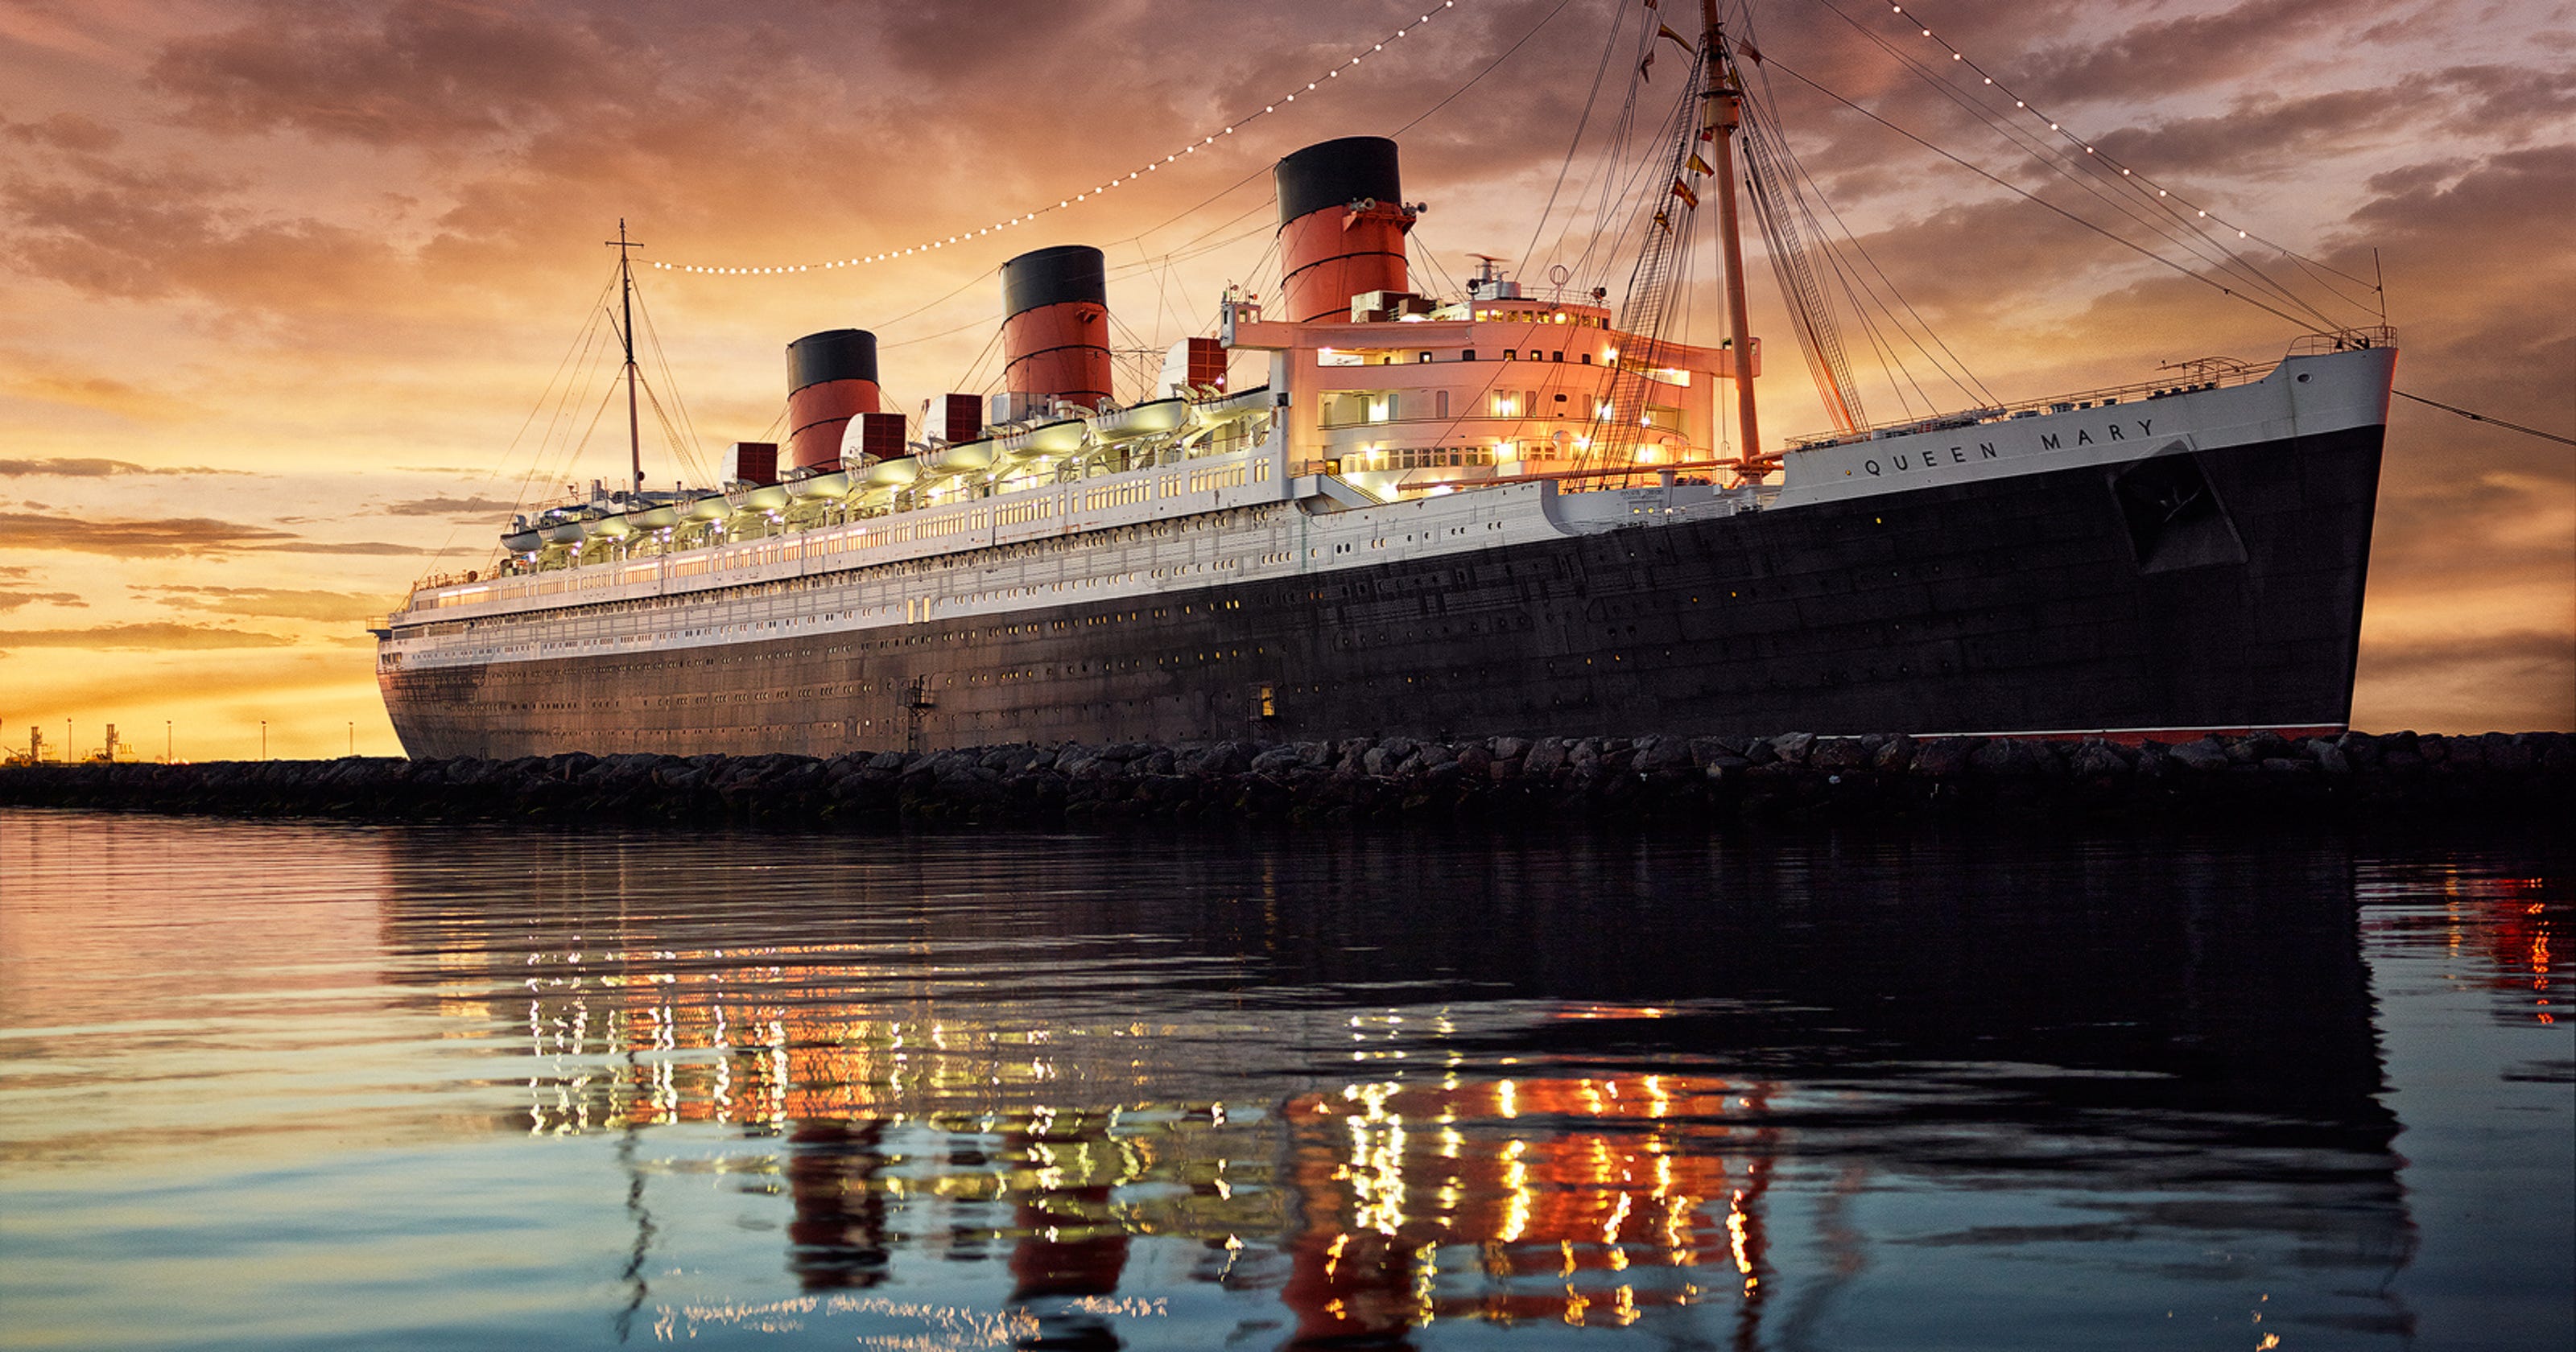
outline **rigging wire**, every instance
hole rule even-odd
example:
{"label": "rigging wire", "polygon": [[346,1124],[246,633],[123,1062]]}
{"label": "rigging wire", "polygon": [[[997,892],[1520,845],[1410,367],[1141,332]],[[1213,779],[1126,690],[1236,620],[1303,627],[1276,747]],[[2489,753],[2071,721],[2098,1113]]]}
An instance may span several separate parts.
{"label": "rigging wire", "polygon": [[[2183,217],[2170,201],[2144,196],[2146,186],[2127,168],[2108,161],[2079,138],[2067,137],[2086,151],[2082,157],[2051,154],[2045,144],[2023,132],[1982,103],[1968,96],[1916,59],[1850,18],[1829,0],[1818,0],[1901,66],[2046,168],[2212,269],[2244,281],[2285,304],[2306,310],[2329,331],[2343,326],[2214,237],[2194,219]],[[2137,192],[2148,205],[2164,213],[2216,254],[2208,253],[2104,190],[2104,184]],[[2069,163],[2083,167],[2081,175]]]}
{"label": "rigging wire", "polygon": [[[683,470],[701,482],[709,480],[709,470],[699,457],[699,449],[704,443],[682,396],[676,376],[670,365],[667,350],[658,336],[658,326],[644,300],[643,287],[635,288],[637,308],[644,316],[644,327],[665,388],[673,395],[672,402],[677,409],[679,428],[686,431],[685,440],[671,427],[669,418],[665,418],[666,435]],[[650,392],[652,382],[645,382],[645,388]]]}
{"label": "rigging wire", "polygon": [[2300,318],[2142,246],[2024,189],[1936,145],[1848,99],[1772,57],[1765,56],[1766,64],[1885,128],[2016,195],[2174,271],[2308,331],[2309,325]]}
{"label": "rigging wire", "polygon": [[[468,495],[469,499],[476,498],[502,476],[537,418],[558,398],[556,387],[579,354],[585,354],[607,294],[616,283],[614,270],[593,301],[590,314],[572,338],[533,405],[498,459],[494,461]],[[531,452],[531,468],[514,491],[513,512],[526,505],[526,485],[543,453],[546,436],[542,434]],[[431,556],[433,566],[453,549],[456,535],[464,529],[464,522],[452,522],[448,536]]]}
{"label": "rigging wire", "polygon": [[[2135,174],[2132,168],[2098,152],[2098,148],[2074,133],[2066,131],[2057,120],[2028,105],[2027,101],[2013,94],[2010,88],[1935,32],[1916,15],[1909,17],[1922,36],[1937,43],[1950,54],[1954,63],[1977,75],[2001,94],[2014,98],[2016,110],[2029,112],[2069,144],[2082,148],[2087,156],[2119,170],[2122,181],[2132,180],[2146,187],[2155,187],[2157,201],[2169,199],[2194,208],[2196,218],[2207,218],[2236,231],[2239,238],[2250,238],[2287,256],[2336,273],[2357,285],[2379,289],[2375,284],[2335,268],[2321,260],[2311,259],[2271,239],[2258,235],[2185,199],[2171,198],[2170,191],[2147,176]],[[1906,13],[1904,5],[1890,3],[1891,12],[1901,15]],[[1831,0],[1818,0],[1832,9]],[[1846,23],[1855,22],[1845,15]]]}
{"label": "rigging wire", "polygon": [[1429,108],[1391,133],[1389,137],[1398,137],[1434,114],[1465,93],[1520,50],[1570,4],[1572,0],[1559,0],[1558,4],[1545,15],[1518,40],[1477,73]]}
{"label": "rigging wire", "polygon": [[[1771,145],[1788,168],[1787,188],[1800,214],[1808,220],[1856,317],[1881,353],[1882,371],[1902,403],[1910,403],[1902,388],[1909,382],[1929,407],[1939,405],[1898,355],[1893,342],[1882,342],[1870,317],[1872,307],[1885,316],[1897,336],[1927,359],[1938,372],[1970,399],[1988,404],[1999,402],[1916,309],[1876,261],[1797,157],[1779,127],[1765,72],[1760,95],[1748,90],[1748,126],[1768,124]],[[1807,200],[1811,196],[1823,205],[1842,241],[1839,245],[1816,217]],[[1913,319],[1911,328],[1877,292],[1882,288]],[[1877,280],[1877,286],[1843,255],[1846,248],[1860,258]]]}
{"label": "rigging wire", "polygon": [[1540,215],[1533,223],[1530,237],[1521,255],[1525,267],[1534,257],[1538,243],[1576,159],[1584,136],[1598,103],[1600,92],[1628,14],[1627,6],[1621,5],[1614,10],[1614,19],[1604,43],[1601,57],[1586,96],[1584,105]]}
{"label": "rigging wire", "polygon": [[2576,439],[2509,421],[2495,416],[2479,413],[2401,390],[2391,390],[2398,396],[2478,422],[2496,426],[2566,446],[2576,447]]}
{"label": "rigging wire", "polygon": [[[556,408],[526,475],[522,479],[517,494],[519,505],[528,505],[530,491],[540,480],[552,482],[568,469],[576,450],[571,438],[571,419],[577,417],[574,401],[579,390],[588,385],[593,376],[595,360],[605,355],[599,341],[602,336],[614,331],[614,318],[603,302],[595,306],[586,331],[589,336],[580,359],[556,401]],[[545,448],[561,431],[563,442],[550,454]]]}

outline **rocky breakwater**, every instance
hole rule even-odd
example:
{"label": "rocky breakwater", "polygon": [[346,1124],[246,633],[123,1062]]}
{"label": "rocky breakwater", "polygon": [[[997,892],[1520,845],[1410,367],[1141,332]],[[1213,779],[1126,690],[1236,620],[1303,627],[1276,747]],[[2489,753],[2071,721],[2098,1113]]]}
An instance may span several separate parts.
{"label": "rocky breakwater", "polygon": [[2196,818],[2215,822],[2294,815],[2364,819],[2458,813],[2559,818],[2576,802],[2576,739],[2560,732],[2469,736],[2347,734],[2330,740],[2256,734],[2127,745],[2103,739],[1848,737],[1558,737],[1444,741],[1357,738],[1337,742],[1001,746],[922,753],[855,753],[828,758],[561,754],[546,758],[29,766],[0,768],[0,804],[243,816],[297,815],[379,820],[603,821],[792,827],[901,821],[1052,825],[1139,820],[1529,822],[1575,820],[1704,823],[1743,818],[1863,819],[1890,816]]}

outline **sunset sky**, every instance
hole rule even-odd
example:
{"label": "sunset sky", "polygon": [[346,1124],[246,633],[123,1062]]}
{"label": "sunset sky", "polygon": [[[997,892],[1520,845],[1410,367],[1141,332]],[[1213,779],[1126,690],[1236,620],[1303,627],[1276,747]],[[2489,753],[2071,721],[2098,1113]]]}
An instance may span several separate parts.
{"label": "sunset sky", "polygon": [[[31,722],[89,752],[111,721],[148,757],[213,758],[280,755],[395,754],[361,620],[394,608],[417,576],[484,565],[512,507],[623,472],[623,410],[588,428],[614,363],[576,350],[609,276],[621,217],[657,263],[738,267],[817,263],[942,242],[914,259],[772,276],[644,270],[645,298],[703,466],[733,439],[776,439],[788,339],[827,327],[874,329],[893,406],[992,385],[1000,261],[1051,243],[1103,246],[1122,340],[1157,347],[1208,328],[1220,287],[1269,277],[1270,162],[1313,140],[1401,131],[1406,196],[1430,206],[1413,238],[1416,289],[1452,290],[1480,252],[1533,279],[1565,262],[1583,286],[1625,283],[1587,239],[1594,146],[1632,69],[1639,0],[1463,0],[1417,23],[1429,0],[893,3],[420,0],[258,4],[218,0],[0,0],[0,739],[22,749]],[[2019,199],[1813,93],[1791,70],[2007,180],[2116,224],[1873,43],[1957,67],[1905,20],[1915,16],[2035,109],[2213,214],[2357,278],[2383,267],[2401,391],[2576,435],[2576,4],[1929,0],[1899,16],[1862,0],[1763,0],[1751,23],[1799,159],[1872,256],[1987,388],[2010,400],[2156,378],[2157,363],[2212,355],[2277,359],[2297,329]],[[2576,451],[2400,401],[2391,417],[2353,722],[2366,730],[2576,727]],[[1770,438],[1826,426],[1755,245],[1754,327],[1772,346],[1762,393]],[[2372,322],[2325,288],[2367,291],[2247,242],[2246,255],[2350,323]],[[1114,191],[987,235],[975,235],[1214,136],[1218,139]],[[694,478],[646,416],[647,477]],[[1600,70],[1604,103],[1568,169],[1576,122]],[[1686,63],[1668,42],[1649,89],[1661,101]],[[1906,413],[1863,364],[1874,419]],[[1695,4],[1665,0],[1663,21],[1695,30]],[[1721,322],[1703,287],[1691,323],[1711,335]]]}

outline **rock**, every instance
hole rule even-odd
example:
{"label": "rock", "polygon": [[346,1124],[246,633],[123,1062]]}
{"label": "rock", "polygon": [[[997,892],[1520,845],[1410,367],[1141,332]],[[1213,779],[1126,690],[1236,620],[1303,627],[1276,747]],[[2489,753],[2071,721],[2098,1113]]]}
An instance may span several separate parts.
{"label": "rock", "polygon": [[1532,774],[1548,774],[1564,766],[1568,758],[1568,742],[1560,737],[1542,737],[1532,744],[1524,759],[1524,768]]}
{"label": "rock", "polygon": [[1492,738],[1486,745],[1493,761],[1517,760],[1526,755],[1532,744],[1526,739],[1505,736]]}
{"label": "rock", "polygon": [[1295,746],[1282,746],[1269,749],[1252,758],[1248,767],[1250,772],[1258,774],[1283,774],[1289,770],[1307,764],[1305,753]]}
{"label": "rock", "polygon": [[1873,768],[1883,772],[1898,773],[1907,770],[1913,762],[1918,747],[1911,736],[1899,733],[1889,737],[1872,755],[1871,762]]}
{"label": "rock", "polygon": [[1813,733],[1793,732],[1771,738],[1767,743],[1774,756],[1783,761],[1794,763],[1803,763],[1817,739]]}
{"label": "rock", "polygon": [[2171,760],[2196,773],[2208,773],[2226,768],[2232,760],[2227,750],[2212,738],[2205,737],[2171,748],[2168,754]]}
{"label": "rock", "polygon": [[2023,739],[1999,738],[1990,741],[1971,752],[1968,759],[1968,769],[1981,774],[2000,777],[2032,776],[2042,773],[2046,750],[2040,744]]}
{"label": "rock", "polygon": [[2131,773],[2133,768],[2130,762],[2123,759],[2106,744],[2097,739],[2087,739],[2069,759],[2069,770],[2077,779],[2096,780],[2115,778]]}
{"label": "rock", "polygon": [[1860,738],[1831,738],[1814,741],[1808,749],[1804,762],[1812,769],[1829,772],[1844,772],[1862,768],[1870,763],[1870,749]]}
{"label": "rock", "polygon": [[2319,739],[2309,739],[2303,743],[2302,748],[2322,773],[2339,776],[2351,773],[2351,764],[2343,749],[2335,743]]}
{"label": "rock", "polygon": [[2229,744],[2225,749],[2230,762],[2237,764],[2257,764],[2266,759],[2286,758],[2293,755],[2293,747],[2276,732],[2265,730],[2254,732]]}
{"label": "rock", "polygon": [[1643,739],[1632,766],[1642,772],[1650,772],[1691,768],[1694,759],[1691,745],[1682,739],[1670,737]]}
{"label": "rock", "polygon": [[1971,756],[1985,744],[1986,739],[1970,736],[1937,738],[1916,748],[1910,772],[1917,776],[1944,779],[1956,777],[1967,770]]}

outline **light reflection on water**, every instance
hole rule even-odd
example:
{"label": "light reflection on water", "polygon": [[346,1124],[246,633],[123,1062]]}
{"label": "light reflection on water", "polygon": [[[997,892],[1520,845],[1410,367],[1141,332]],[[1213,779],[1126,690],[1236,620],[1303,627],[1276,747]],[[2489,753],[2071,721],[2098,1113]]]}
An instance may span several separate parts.
{"label": "light reflection on water", "polygon": [[407,830],[10,813],[0,847],[0,1346],[295,1346],[827,1342],[879,1347],[1416,1345],[2401,1347],[2563,1345],[2569,1319],[2571,1139],[2567,854],[2524,842],[1786,837],[1772,840],[1003,836],[823,837]]}

